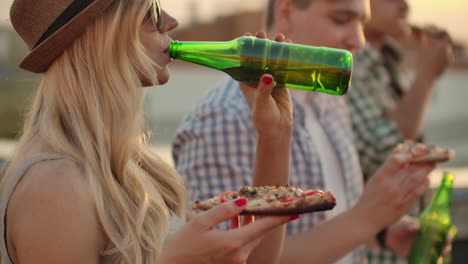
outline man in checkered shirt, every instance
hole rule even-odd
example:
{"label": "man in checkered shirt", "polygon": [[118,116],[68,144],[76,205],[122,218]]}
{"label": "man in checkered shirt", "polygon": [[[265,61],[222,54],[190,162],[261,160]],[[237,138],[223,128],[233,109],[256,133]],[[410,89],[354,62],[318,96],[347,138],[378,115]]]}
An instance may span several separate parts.
{"label": "man in checkered shirt", "polygon": [[[177,169],[185,179],[190,192],[191,200],[207,199],[227,190],[234,190],[251,185],[251,175],[253,174],[255,150],[257,140],[250,110],[240,91],[236,81],[229,79],[215,89],[210,91],[182,123],[173,144],[173,156]],[[306,231],[318,224],[339,214],[350,210],[361,195],[363,188],[363,179],[346,104],[344,97],[291,89],[294,119],[293,138],[291,148],[291,177],[290,184],[305,189],[323,189],[331,191],[337,197],[337,207],[330,211],[304,215],[293,223],[288,224],[288,234],[292,235]],[[282,32],[296,43],[309,45],[334,47],[354,51],[362,47],[364,41],[362,37],[362,25],[367,18],[366,0],[270,0],[267,15],[267,27],[271,33],[278,31]],[[342,258],[338,263],[349,264],[366,263],[366,249],[362,246]],[[389,229],[388,237],[392,237],[394,229]]]}
{"label": "man in checkered shirt", "polygon": [[[364,175],[369,178],[383,163],[396,144],[405,139],[419,140],[422,135],[424,118],[433,93],[434,85],[453,59],[450,38],[447,33],[435,28],[431,29],[437,37],[432,37],[420,30],[413,32],[406,20],[408,9],[406,0],[371,0],[371,7],[372,17],[365,25],[366,46],[354,54],[352,85],[347,94],[346,98],[349,104],[353,126],[357,139],[357,145]],[[416,43],[414,58],[412,63],[416,69],[403,64],[403,54],[399,47],[397,42],[390,38],[399,39],[404,37],[412,38]]]}
{"label": "man in checkered shirt", "polygon": [[[446,33],[439,31],[436,40],[421,31],[413,32],[407,22],[408,6],[406,0],[371,0],[371,9],[372,17],[365,25],[364,31],[367,43],[364,48],[354,54],[354,63],[352,85],[346,97],[350,107],[351,118],[362,169],[366,179],[373,175],[386,159],[396,145],[406,139],[419,140],[422,135],[423,123],[426,111],[433,93],[434,84],[447,67],[451,57],[450,39]],[[418,68],[414,75],[407,65],[402,65],[403,55],[397,43],[388,37],[399,39],[405,37],[413,37],[418,46],[414,63]],[[393,254],[389,250],[375,249],[369,252],[369,263],[408,263],[405,259]],[[418,202],[411,210],[410,215],[417,216],[420,212],[421,207]]]}

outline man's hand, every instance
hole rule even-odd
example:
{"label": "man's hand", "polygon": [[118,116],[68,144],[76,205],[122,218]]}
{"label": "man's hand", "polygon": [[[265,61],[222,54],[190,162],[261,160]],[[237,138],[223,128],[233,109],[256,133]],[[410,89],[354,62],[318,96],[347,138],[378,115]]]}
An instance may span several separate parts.
{"label": "man's hand", "polygon": [[409,257],[410,252],[415,239],[419,230],[419,224],[417,219],[409,216],[404,216],[401,220],[389,227],[385,243],[388,248],[398,255],[406,258]]}
{"label": "man's hand", "polygon": [[[391,250],[396,254],[402,257],[408,258],[411,252],[412,247],[418,233],[419,229],[419,223],[417,218],[412,217],[408,216],[404,216],[396,223],[389,227],[385,243],[387,248]],[[456,228],[454,226],[447,235],[447,238],[444,250],[442,251],[442,255],[439,263],[442,263],[443,258],[447,257],[451,255],[452,243],[454,236],[456,232]]]}
{"label": "man's hand", "polygon": [[424,30],[413,31],[413,37],[417,40],[419,45],[416,54],[417,65],[418,65],[417,77],[434,81],[438,79],[453,61],[453,49],[451,37],[449,35],[446,31],[434,26],[425,28]]}

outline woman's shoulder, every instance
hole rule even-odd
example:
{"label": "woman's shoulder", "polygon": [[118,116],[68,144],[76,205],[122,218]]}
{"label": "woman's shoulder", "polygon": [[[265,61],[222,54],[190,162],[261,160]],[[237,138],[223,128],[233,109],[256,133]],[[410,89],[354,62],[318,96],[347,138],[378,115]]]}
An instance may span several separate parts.
{"label": "woman's shoulder", "polygon": [[60,253],[55,251],[58,249],[62,250],[64,255],[90,251],[85,254],[97,254],[103,246],[103,238],[95,208],[91,187],[87,181],[81,166],[69,159],[45,160],[37,163],[27,170],[12,195],[8,208],[7,223],[16,223],[8,226],[8,240],[14,244],[13,248],[19,253],[31,250],[37,253],[44,252],[55,255]]}
{"label": "woman's shoulder", "polygon": [[[81,167],[75,161],[68,159],[52,159],[40,161],[34,164],[25,171],[14,191],[10,203],[10,207],[18,198],[36,198],[36,196],[47,198],[48,197],[57,197],[66,193],[66,197],[70,197],[70,195],[79,196],[84,192],[90,191],[89,189],[84,172]],[[87,196],[83,196],[83,198],[87,198]]]}

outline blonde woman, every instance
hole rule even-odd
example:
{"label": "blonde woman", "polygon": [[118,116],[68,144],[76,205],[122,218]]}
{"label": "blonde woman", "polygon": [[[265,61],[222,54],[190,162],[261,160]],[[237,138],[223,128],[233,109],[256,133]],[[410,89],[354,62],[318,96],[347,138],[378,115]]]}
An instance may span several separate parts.
{"label": "blonde woman", "polygon": [[[176,172],[148,149],[144,131],[143,104],[145,91],[140,87],[165,83],[169,77],[167,66],[171,61],[166,51],[170,41],[167,33],[177,26],[177,21],[162,10],[160,4],[154,0],[14,0],[11,10],[11,22],[32,52],[21,62],[20,67],[43,75],[14,156],[5,171],[1,187],[0,253],[4,264],[103,263],[126,263],[139,264],[162,263],[275,263],[281,253],[285,223],[298,217],[264,217],[254,222],[247,217],[241,227],[238,223],[238,215],[246,204],[246,199],[240,199],[193,217],[185,224],[185,192],[183,184]],[[265,74],[257,90],[243,85],[247,100],[251,103],[256,117],[256,126],[260,139],[256,163],[258,168],[253,177],[257,184],[288,183],[289,149],[291,130],[291,103],[286,89],[273,90],[273,78]],[[233,218],[231,231],[220,231],[213,229],[216,224]],[[279,34],[276,40],[283,42],[284,38]]]}

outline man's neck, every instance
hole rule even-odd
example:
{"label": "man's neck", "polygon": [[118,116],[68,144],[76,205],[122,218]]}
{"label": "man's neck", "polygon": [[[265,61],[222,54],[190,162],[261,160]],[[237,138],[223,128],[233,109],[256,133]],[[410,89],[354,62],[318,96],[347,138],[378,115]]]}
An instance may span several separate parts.
{"label": "man's neck", "polygon": [[366,39],[366,43],[367,42],[374,48],[378,50],[382,47],[385,35],[374,30],[365,28],[364,31]]}

